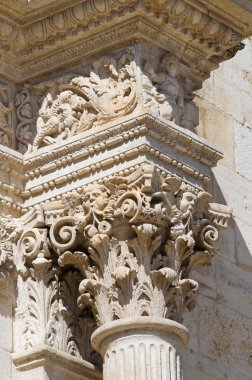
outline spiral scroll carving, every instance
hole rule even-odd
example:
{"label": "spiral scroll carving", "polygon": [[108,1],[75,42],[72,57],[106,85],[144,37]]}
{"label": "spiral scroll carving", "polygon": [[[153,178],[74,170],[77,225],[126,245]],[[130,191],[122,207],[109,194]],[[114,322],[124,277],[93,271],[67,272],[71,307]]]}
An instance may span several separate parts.
{"label": "spiral scroll carving", "polygon": [[50,241],[52,246],[55,251],[59,254],[63,252],[72,248],[76,242],[76,228],[74,219],[70,217],[63,217],[63,218],[58,221],[57,221],[51,226],[49,236],[50,234]]}
{"label": "spiral scroll carving", "polygon": [[[33,262],[33,266],[47,265],[50,257],[62,268],[71,268],[79,273],[80,279],[77,301],[79,308],[94,316],[98,325],[122,318],[140,316],[149,316],[166,318],[181,322],[185,309],[192,310],[195,305],[195,296],[198,290],[198,283],[189,277],[193,266],[206,264],[214,253],[214,244],[218,237],[218,229],[223,226],[223,217],[226,221],[229,215],[225,206],[214,204],[210,194],[185,183],[177,177],[169,175],[161,175],[154,166],[145,164],[129,177],[114,176],[100,184],[92,184],[64,196],[61,202],[60,216],[52,222],[50,211],[53,207],[50,204],[48,218],[45,207],[45,229],[33,229],[25,233],[21,239],[26,264]],[[43,248],[38,242],[43,241]]]}

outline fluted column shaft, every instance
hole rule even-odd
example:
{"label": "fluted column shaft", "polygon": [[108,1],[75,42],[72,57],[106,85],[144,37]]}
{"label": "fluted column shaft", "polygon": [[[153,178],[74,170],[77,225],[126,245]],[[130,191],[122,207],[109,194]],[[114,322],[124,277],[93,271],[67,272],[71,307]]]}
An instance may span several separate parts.
{"label": "fluted column shaft", "polygon": [[173,321],[160,318],[142,317],[119,320],[105,325],[100,328],[93,334],[92,343],[95,349],[101,353],[104,359],[103,374],[104,380],[135,380],[183,380],[180,359],[180,354],[188,338],[187,330],[181,325]]}

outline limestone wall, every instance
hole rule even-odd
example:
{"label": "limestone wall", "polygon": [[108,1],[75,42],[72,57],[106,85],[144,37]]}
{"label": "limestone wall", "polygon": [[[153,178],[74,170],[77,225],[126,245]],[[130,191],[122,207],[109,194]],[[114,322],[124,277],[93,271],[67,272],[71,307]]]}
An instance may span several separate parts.
{"label": "limestone wall", "polygon": [[202,268],[193,275],[200,281],[200,294],[196,310],[191,315],[187,314],[185,318],[185,324],[191,332],[191,338],[187,352],[184,356],[184,380],[212,380],[219,379],[238,380],[252,379],[252,321],[251,317],[252,303],[252,192],[252,91],[252,74],[251,70],[252,54],[252,39],[244,40],[246,47],[231,60],[221,64],[204,84],[202,91],[199,91],[196,100],[200,110],[200,123],[198,129],[199,135],[216,144],[224,151],[224,158],[213,171],[214,197],[219,202],[230,205],[233,209],[233,218],[227,230],[223,232],[218,247],[218,252],[211,267]]}

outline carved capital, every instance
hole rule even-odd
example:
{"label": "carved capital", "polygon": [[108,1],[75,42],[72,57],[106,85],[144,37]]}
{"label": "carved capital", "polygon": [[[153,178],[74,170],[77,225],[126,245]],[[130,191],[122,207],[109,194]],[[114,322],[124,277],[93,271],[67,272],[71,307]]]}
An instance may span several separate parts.
{"label": "carved capital", "polygon": [[122,318],[141,316],[147,316],[168,318],[178,322],[182,322],[183,310],[194,308],[198,284],[188,276],[194,266],[209,263],[214,253],[214,242],[218,239],[218,229],[225,226],[231,213],[227,207],[213,203],[210,194],[184,183],[177,177],[168,175],[163,177],[152,165],[145,165],[127,177],[115,176],[101,184],[91,184],[81,190],[65,195],[62,202],[58,202],[52,221],[52,203],[44,207],[45,221],[50,227],[48,236],[50,248],[57,254],[59,265],[63,268],[76,268],[82,277],[79,287],[78,306],[88,312],[92,311],[99,325]]}
{"label": "carved capital", "polygon": [[48,227],[45,223],[43,211],[40,207],[36,207],[25,219],[20,221],[23,230],[17,242],[16,251],[16,264],[18,271],[18,287],[17,306],[15,312],[15,323],[14,328],[17,339],[15,343],[15,351],[21,351],[42,345],[46,345],[67,353],[78,358],[83,359],[97,363],[98,357],[92,349],[89,343],[91,335],[95,327],[94,320],[77,307],[78,288],[81,278],[80,274],[72,268],[61,272],[52,249],[48,233]]}

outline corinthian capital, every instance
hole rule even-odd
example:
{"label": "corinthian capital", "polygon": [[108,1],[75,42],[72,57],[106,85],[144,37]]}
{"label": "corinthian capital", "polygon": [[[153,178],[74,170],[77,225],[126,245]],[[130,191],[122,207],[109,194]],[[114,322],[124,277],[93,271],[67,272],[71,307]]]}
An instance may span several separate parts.
{"label": "corinthian capital", "polygon": [[214,253],[214,242],[218,239],[218,229],[225,226],[229,216],[229,209],[225,206],[214,204],[210,194],[206,192],[184,183],[177,176],[161,175],[156,168],[150,165],[144,165],[127,177],[115,176],[100,184],[92,184],[83,189],[64,196],[63,201],[57,204],[58,216],[52,223],[51,216],[53,211],[45,208],[45,220],[50,220],[50,245],[58,255],[58,262],[61,267],[73,267],[78,269],[83,279],[79,286],[78,304],[81,309],[91,309],[99,325],[119,319],[146,316],[166,318],[181,322],[184,309],[191,310],[195,304],[194,297],[199,285],[189,277],[193,266],[207,264]]}

